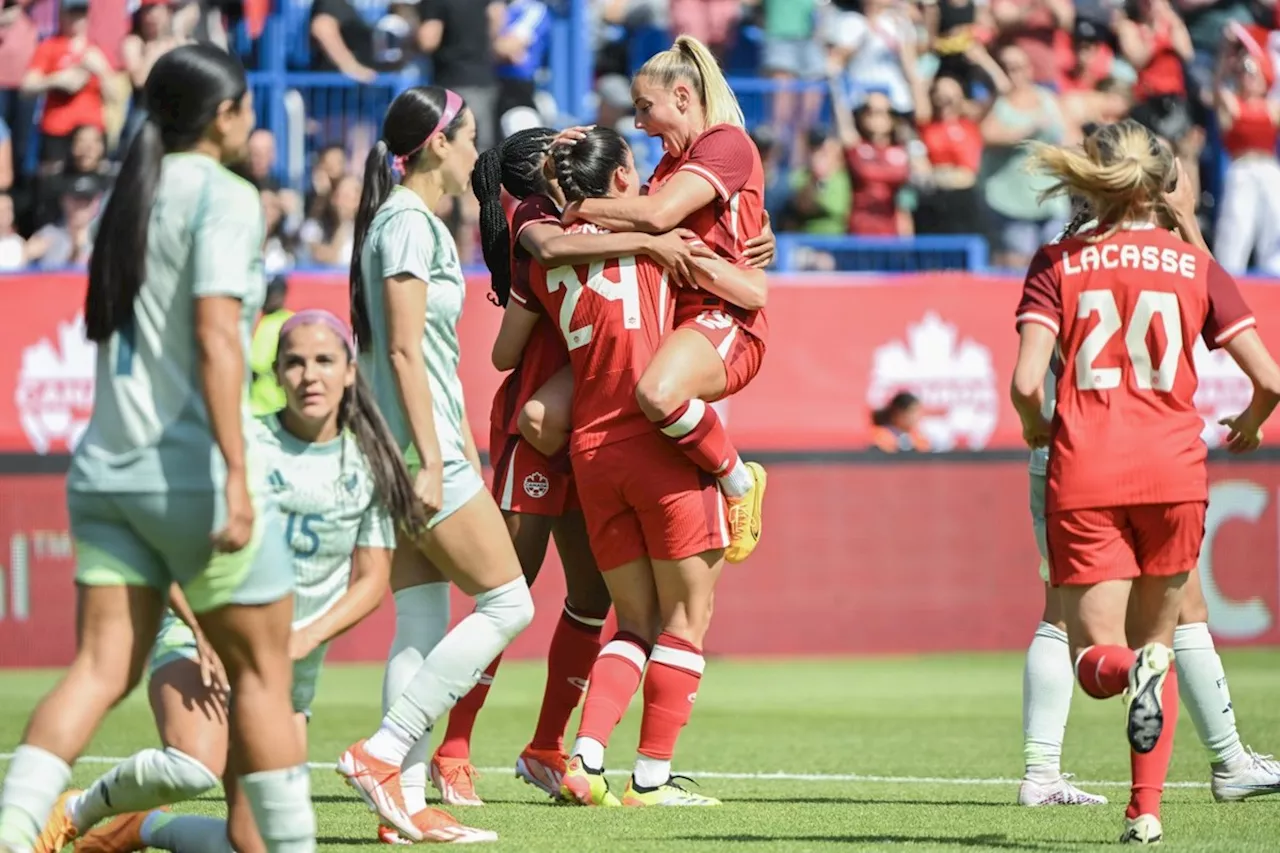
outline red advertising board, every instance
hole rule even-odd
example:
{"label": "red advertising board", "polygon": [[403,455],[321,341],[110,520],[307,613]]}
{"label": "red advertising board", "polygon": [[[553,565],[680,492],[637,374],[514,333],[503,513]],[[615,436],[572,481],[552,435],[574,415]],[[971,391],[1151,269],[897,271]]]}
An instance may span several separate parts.
{"label": "red advertising board", "polygon": [[[869,445],[870,412],[899,390],[912,390],[927,408],[922,429],[936,450],[1021,447],[1019,424],[1007,400],[1006,387],[1017,349],[1012,319],[1021,284],[1014,278],[948,274],[891,277],[817,276],[774,277],[771,281],[769,350],[760,374],[747,389],[727,402],[726,415],[739,446],[759,450],[863,449]],[[78,276],[0,277],[0,452],[63,452],[83,428],[92,403],[92,346],[85,343],[80,318],[84,279]],[[464,349],[461,366],[470,419],[483,446],[491,398],[499,378],[488,362],[501,313],[486,300],[487,278],[472,276],[460,333]],[[1200,404],[1208,424],[1239,409],[1248,401],[1249,383],[1224,354],[1199,351],[1201,381]],[[334,276],[299,275],[290,284],[289,303],[294,307],[323,307],[346,314],[346,281]],[[1273,350],[1280,350],[1280,332],[1270,318],[1280,317],[1280,285],[1246,282],[1242,287]],[[1222,431],[1207,426],[1205,439],[1216,444]]]}
{"label": "red advertising board", "polygon": [[[713,655],[810,655],[1014,649],[1024,647],[1039,618],[1041,602],[1038,561],[1028,521],[1026,465],[1015,461],[958,461],[938,459],[875,464],[772,465],[766,530],[758,551],[746,564],[727,568],[717,591],[715,620],[705,647]],[[62,665],[72,658],[74,639],[73,563],[61,476],[0,476],[0,667]],[[1280,644],[1280,462],[1210,463],[1212,487],[1201,568],[1212,630],[1222,643]],[[544,657],[564,593],[558,562],[552,555],[534,590],[539,612],[532,627],[517,639],[510,652],[519,657]],[[385,654],[395,625],[391,604],[385,601],[381,609],[334,645],[334,660],[380,660]],[[470,602],[457,595],[453,612],[455,620],[469,612]]]}

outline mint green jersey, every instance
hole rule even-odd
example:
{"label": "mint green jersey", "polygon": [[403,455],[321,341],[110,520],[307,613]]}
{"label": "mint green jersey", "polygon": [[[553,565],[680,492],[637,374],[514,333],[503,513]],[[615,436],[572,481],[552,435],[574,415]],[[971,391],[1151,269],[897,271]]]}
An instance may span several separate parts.
{"label": "mint green jersey", "polygon": [[360,353],[360,370],[373,389],[378,404],[399,446],[407,451],[413,444],[408,422],[404,414],[388,354],[388,330],[384,280],[403,274],[425,281],[427,302],[422,343],[442,457],[445,462],[465,460],[463,389],[458,374],[460,351],[457,328],[465,298],[465,283],[455,244],[445,224],[431,212],[414,192],[397,186],[371,222],[360,259],[365,285],[365,303],[370,319],[372,341],[366,342],[369,351]]}
{"label": "mint green jersey", "polygon": [[294,623],[296,628],[315,620],[336,603],[348,587],[353,550],[360,547],[392,549],[395,543],[394,524],[377,496],[367,461],[350,432],[325,443],[307,443],[289,433],[274,414],[257,420],[251,434],[266,475],[267,486],[285,519],[285,540],[292,554],[295,580]]}
{"label": "mint green jersey", "polygon": [[[132,319],[97,348],[95,375],[95,401],[90,423],[75,453],[67,485],[73,491],[122,493],[129,492],[205,491],[222,487],[226,466],[213,439],[201,388],[195,327],[195,301],[203,297],[228,297],[241,301],[240,326],[243,350],[248,351],[251,329],[266,294],[261,256],[265,223],[257,190],[210,158],[199,154],[181,153],[165,155],[155,203],[150,212],[145,278],[134,302]],[[250,376],[246,359],[245,383],[246,395]]]}

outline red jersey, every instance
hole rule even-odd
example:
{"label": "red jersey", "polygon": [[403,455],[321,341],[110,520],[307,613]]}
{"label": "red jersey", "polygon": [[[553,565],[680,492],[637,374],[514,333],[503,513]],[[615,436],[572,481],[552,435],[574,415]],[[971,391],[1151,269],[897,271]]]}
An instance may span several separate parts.
{"label": "red jersey", "polygon": [[1186,96],[1186,85],[1183,61],[1174,48],[1171,25],[1161,22],[1153,26],[1137,24],[1145,39],[1151,43],[1152,53],[1147,65],[1138,71],[1134,91],[1137,100],[1143,101],[1162,96]]}
{"label": "red jersey", "polygon": [[1269,102],[1266,98],[1240,100],[1238,114],[1233,120],[1230,128],[1222,136],[1222,144],[1230,156],[1237,157],[1253,153],[1275,156],[1277,142],[1277,128],[1272,116]]}
{"label": "red jersey", "polygon": [[851,234],[869,236],[899,236],[897,198],[898,193],[910,178],[910,160],[906,148],[900,145],[874,145],[865,141],[846,149],[845,154],[854,190],[849,229]]}
{"label": "red jersey", "polygon": [[1200,436],[1204,425],[1192,401],[1199,383],[1192,354],[1197,334],[1214,350],[1256,323],[1234,280],[1211,256],[1162,229],[1121,230],[1097,243],[1074,237],[1041,249],[1029,267],[1016,323],[1038,322],[1056,333],[1062,358],[1057,368],[1057,401],[1048,471],[1048,511],[1207,500],[1206,448]]}
{"label": "red jersey", "polygon": [[537,264],[519,242],[521,233],[530,225],[544,223],[560,226],[560,211],[550,198],[539,194],[520,201],[511,216],[511,286],[510,299],[522,307],[543,315],[535,325],[525,346],[519,365],[505,376],[495,395],[491,415],[491,427],[508,435],[518,435],[518,415],[530,397],[557,372],[569,363],[568,353],[555,323],[545,315],[541,304],[532,292],[530,281]]}
{"label": "red jersey", "polygon": [[[40,122],[41,131],[51,136],[67,136],[82,124],[104,129],[103,98],[100,79],[91,74],[86,85],[73,95],[56,89],[46,92],[44,112]],[[80,64],[85,53],[92,45],[86,40],[55,36],[39,43],[31,62],[31,69],[50,75]]]}
{"label": "red jersey", "polygon": [[[667,331],[672,329],[674,300],[663,269],[646,258],[624,257],[576,267],[567,266],[541,272],[535,264],[532,290],[550,317],[557,319],[558,330],[568,350],[574,378],[570,454],[576,454],[655,430],[635,400],[636,385]],[[596,227],[580,222],[569,231],[595,233]]]}
{"label": "red jersey", "polygon": [[984,144],[981,132],[976,122],[968,118],[954,118],[929,123],[920,128],[920,138],[926,147],[930,163],[934,166],[948,166],[966,169],[976,174],[980,169]]}
{"label": "red jersey", "polygon": [[[731,263],[741,264],[746,241],[760,235],[763,230],[764,198],[764,171],[758,149],[745,131],[735,125],[721,124],[705,130],[680,157],[665,154],[649,183],[649,192],[655,192],[677,172],[689,172],[703,178],[715,189],[717,197],[712,203],[688,216],[680,225],[697,234],[712,250]],[[762,340],[767,340],[767,321],[763,311],[748,311],[700,290],[681,290],[677,296],[675,325],[691,320],[704,311],[719,310],[731,315],[749,332]]]}

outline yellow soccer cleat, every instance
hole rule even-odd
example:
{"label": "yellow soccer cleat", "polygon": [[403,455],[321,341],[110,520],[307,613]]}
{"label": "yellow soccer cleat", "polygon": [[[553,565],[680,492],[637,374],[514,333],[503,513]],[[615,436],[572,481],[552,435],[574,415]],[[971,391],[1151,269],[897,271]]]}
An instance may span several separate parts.
{"label": "yellow soccer cleat", "polygon": [[632,776],[621,800],[624,807],[645,807],[654,806],[677,807],[710,807],[723,805],[720,800],[691,792],[676,783],[674,775],[663,784],[652,788],[642,788],[636,785]]}
{"label": "yellow soccer cleat", "polygon": [[49,817],[32,848],[30,853],[57,853],[77,837],[77,831],[67,812],[68,801],[82,792],[78,790],[68,790],[59,796]]}
{"label": "yellow soccer cleat", "polygon": [[762,466],[754,462],[748,462],[744,464],[752,475],[755,484],[746,494],[738,498],[727,498],[730,543],[724,554],[728,563],[740,563],[746,560],[758,545],[762,529],[762,510],[767,481],[767,474]]}
{"label": "yellow soccer cleat", "polygon": [[574,756],[566,767],[560,787],[561,800],[586,806],[617,807],[620,803],[616,796],[610,792],[603,770],[592,770],[586,767],[580,756]]}

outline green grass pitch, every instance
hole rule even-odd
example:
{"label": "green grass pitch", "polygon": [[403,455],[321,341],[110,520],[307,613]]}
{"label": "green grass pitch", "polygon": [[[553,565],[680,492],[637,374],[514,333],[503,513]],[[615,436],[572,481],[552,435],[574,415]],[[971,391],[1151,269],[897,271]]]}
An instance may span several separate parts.
{"label": "green grass pitch", "polygon": [[[483,772],[477,788],[489,806],[455,811],[465,822],[499,831],[502,841],[482,849],[555,853],[752,851],[854,851],[904,848],[916,851],[1075,851],[1113,844],[1121,829],[1128,771],[1121,701],[1097,702],[1077,694],[1067,738],[1063,766],[1113,801],[1105,807],[1024,809],[1013,805],[1021,764],[1021,656],[1013,653],[848,660],[714,661],[709,665],[692,722],[682,736],[676,771],[694,775],[704,791],[726,800],[721,809],[590,810],[553,805],[512,776],[513,761],[531,732],[545,669],[541,663],[504,663],[477,726],[473,759]],[[376,726],[381,672],[377,666],[330,666],[323,676],[310,732],[309,757],[317,766],[312,777],[322,851],[373,850],[374,820],[328,768],[341,749]],[[1280,795],[1232,805],[1216,805],[1207,789],[1208,762],[1184,710],[1180,720],[1164,814],[1166,847],[1177,851],[1280,852]],[[1229,651],[1224,657],[1243,738],[1262,752],[1280,750],[1280,650]],[[123,756],[156,740],[143,696],[136,694],[110,716],[89,748],[91,757]],[[19,738],[27,713],[54,676],[46,672],[0,672],[0,752],[8,752]],[[615,737],[610,754],[612,768],[625,774],[633,756],[640,712],[637,701]],[[76,767],[76,782],[83,785],[107,767],[84,760]],[[179,807],[207,814],[222,814],[221,804],[213,797]]]}

